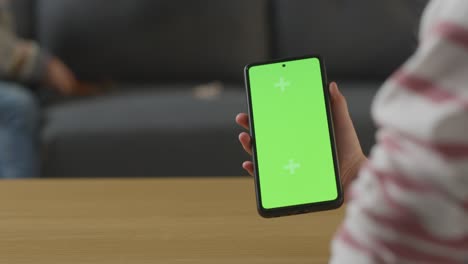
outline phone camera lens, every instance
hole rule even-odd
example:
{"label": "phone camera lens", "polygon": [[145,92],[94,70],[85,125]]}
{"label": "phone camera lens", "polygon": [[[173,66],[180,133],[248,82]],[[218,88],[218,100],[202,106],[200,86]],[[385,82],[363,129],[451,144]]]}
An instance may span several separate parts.
{"label": "phone camera lens", "polygon": [[284,64],[282,64],[282,67],[286,67],[286,65]]}

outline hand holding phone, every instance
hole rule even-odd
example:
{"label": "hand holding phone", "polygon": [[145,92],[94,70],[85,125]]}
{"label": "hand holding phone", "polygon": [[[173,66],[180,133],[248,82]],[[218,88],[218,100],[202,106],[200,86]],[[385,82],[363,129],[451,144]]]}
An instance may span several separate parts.
{"label": "hand holding phone", "polygon": [[[337,84],[335,82],[331,82],[329,86],[331,106],[333,115],[333,119],[335,131],[335,138],[340,168],[340,174],[346,201],[347,191],[352,182],[357,178],[357,175],[363,163],[367,161],[367,159],[363,152],[348,110],[348,106],[346,98],[340,91]],[[250,155],[252,155],[252,143],[249,133],[241,132],[239,135],[239,141],[246,152]],[[236,123],[247,130],[250,130],[249,123],[249,118],[247,113],[239,113],[236,117]],[[242,168],[251,175],[249,176],[254,176],[254,170],[252,161],[249,160],[242,163]]]}
{"label": "hand holding phone", "polygon": [[[340,204],[342,196],[336,171],[336,160],[333,154],[333,148],[332,126],[330,122],[331,112],[327,113],[329,105],[327,101],[328,89],[325,85],[324,71],[320,59],[316,57],[303,58],[251,65],[246,70],[246,78],[252,119],[264,110],[272,113],[271,117],[279,117],[294,114],[298,121],[285,121],[278,118],[269,122],[271,133],[261,132],[266,120],[263,116],[261,122],[255,121],[253,126],[255,130],[255,123],[260,123],[260,133],[251,133],[257,135],[257,145],[260,137],[264,143],[265,135],[275,135],[275,131],[282,131],[269,141],[268,148],[274,149],[273,145],[283,140],[283,149],[277,149],[271,153],[255,150],[263,148],[254,145],[254,159],[257,163],[255,168],[259,213],[264,216],[276,216],[334,208]],[[336,101],[335,107],[332,112],[336,112],[340,128],[347,130],[339,132],[338,139],[342,146],[341,152],[346,158],[345,163],[347,167],[350,163],[350,153],[357,158],[351,162],[358,167],[365,158],[362,152],[349,116],[344,98],[335,87]],[[306,162],[305,167],[309,167],[309,171],[295,177],[283,177],[282,182],[273,189],[270,182],[280,183],[277,174],[284,174],[275,162],[271,163],[271,157],[280,156],[292,149],[287,146],[294,148],[293,152],[305,152]],[[308,166],[316,162],[323,163],[327,158],[333,162],[328,167],[328,187],[329,194],[335,192],[330,197],[336,194],[335,205],[331,200],[323,199],[317,199],[317,189],[314,190],[314,185],[320,185],[322,190],[327,188],[323,181],[326,177],[320,178],[320,166]],[[274,97],[277,92],[269,86],[279,88],[279,92],[284,93],[287,87],[291,86],[291,78],[300,84],[295,87],[296,96],[292,95],[278,101],[269,100],[261,102],[263,98]],[[308,159],[314,156],[314,148],[306,145],[318,141],[326,142],[328,138],[329,145],[328,149],[331,155],[321,155],[325,151],[315,151],[315,159]],[[252,74],[249,70],[260,65],[269,76],[262,76],[264,82],[252,81]],[[296,171],[301,171],[301,164],[289,158],[289,162],[281,169],[288,171],[291,176],[296,175]],[[304,130],[312,135],[315,133],[316,137],[304,135],[301,139],[291,137],[295,132],[294,126],[302,126],[300,130]],[[240,139],[245,149],[250,151],[250,136],[241,133]],[[247,128],[248,116],[240,114],[237,119],[238,123]],[[317,119],[322,118],[322,127],[319,122],[312,122],[307,118],[314,115],[319,115]],[[265,207],[269,202],[264,199],[273,199],[277,200],[277,206]],[[276,113],[275,107],[282,104],[291,106]],[[266,85],[275,74],[278,82],[273,85]],[[246,162],[244,166],[248,171],[254,169],[252,163]],[[255,99],[255,94],[259,90],[265,94]],[[347,176],[352,173],[348,168],[344,168]],[[278,170],[268,172],[268,167],[273,167]],[[299,196],[306,197],[304,201],[297,200]],[[288,124],[290,129],[280,130]],[[322,137],[317,135],[322,129]],[[289,81],[285,80],[285,76],[289,76]],[[311,83],[315,77],[315,84]],[[277,72],[278,67],[283,69]],[[311,96],[311,91],[316,93]],[[252,73],[258,77],[258,73]],[[284,144],[286,138],[288,144]],[[287,66],[291,70],[286,70]],[[321,103],[323,107],[318,107]],[[315,69],[313,64],[315,60]],[[278,200],[279,196],[282,201]]]}

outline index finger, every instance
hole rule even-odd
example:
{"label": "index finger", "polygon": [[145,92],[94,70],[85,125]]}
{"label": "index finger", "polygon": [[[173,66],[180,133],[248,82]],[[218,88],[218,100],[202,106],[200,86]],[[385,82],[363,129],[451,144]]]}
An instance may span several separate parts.
{"label": "index finger", "polygon": [[249,130],[249,118],[247,114],[245,113],[241,113],[236,116],[236,121],[239,125],[248,130]]}

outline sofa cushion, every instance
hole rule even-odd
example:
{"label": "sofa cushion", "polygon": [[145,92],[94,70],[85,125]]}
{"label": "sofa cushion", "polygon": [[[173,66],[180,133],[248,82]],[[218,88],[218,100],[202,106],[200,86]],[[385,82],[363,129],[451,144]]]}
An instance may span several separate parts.
{"label": "sofa cushion", "polygon": [[267,45],[266,0],[246,0],[228,1],[208,0],[194,1],[172,0],[94,0],[90,1],[74,0],[38,0],[38,11],[39,39],[44,46],[64,59],[78,74],[81,78],[99,80],[112,80],[136,82],[158,82],[165,79],[190,80],[242,80],[242,67],[252,61],[265,59],[268,54]]}
{"label": "sofa cushion", "polygon": [[405,61],[416,47],[418,26],[421,12],[428,0],[387,0],[383,1],[367,0],[296,0],[292,1],[282,0],[273,0],[275,34],[274,39],[276,44],[275,51],[275,57],[295,56],[306,54],[320,54],[324,57],[330,78],[374,79],[379,80],[386,77],[397,67]]}
{"label": "sofa cushion", "polygon": [[[95,176],[103,177],[134,176],[220,176],[245,174],[239,165],[247,158],[237,141],[237,135],[240,131],[234,120],[237,113],[246,110],[245,95],[240,86],[235,91],[228,89],[217,96],[206,99],[195,97],[190,85],[158,85],[156,89],[152,88],[146,89],[135,86],[125,92],[116,92],[110,95],[54,105],[45,110],[45,125],[42,136],[45,153],[44,176],[76,177]],[[176,92],[170,90],[186,90]]]}
{"label": "sofa cushion", "polygon": [[[241,130],[234,122],[235,115],[241,111],[246,111],[246,97],[240,86],[236,89],[227,89],[220,95],[211,99],[200,99],[194,96],[193,85],[180,85],[176,86],[158,85],[157,91],[151,87],[132,86],[135,88],[122,88],[125,92],[118,91],[113,94],[84,100],[78,100],[50,106],[45,112],[45,125],[42,136],[45,154],[43,175],[55,177],[78,177],[97,176],[101,177],[136,176],[216,176],[245,175],[240,166],[241,162],[249,158],[242,150],[236,137]],[[364,151],[367,153],[374,142],[375,129],[370,117],[370,105],[379,83],[353,82],[340,82],[340,88],[348,99],[349,108]]]}

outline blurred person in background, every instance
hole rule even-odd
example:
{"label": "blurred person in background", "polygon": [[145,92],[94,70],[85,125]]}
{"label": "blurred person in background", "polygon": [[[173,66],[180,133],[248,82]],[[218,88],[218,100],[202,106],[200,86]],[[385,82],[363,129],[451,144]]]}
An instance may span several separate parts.
{"label": "blurred person in background", "polygon": [[70,69],[59,59],[41,49],[36,42],[19,38],[15,35],[7,0],[0,0],[0,178],[13,178],[36,177],[40,175],[39,164],[39,146],[38,137],[39,131],[40,109],[34,94],[25,84],[49,87],[64,95],[83,94],[92,88],[79,83]]}
{"label": "blurred person in background", "polygon": [[[458,264],[468,263],[468,45],[468,0],[431,0],[425,10],[421,23],[419,37],[420,42],[416,51],[409,59],[383,86],[376,97],[372,108],[373,116],[380,128],[377,134],[377,141],[368,160],[363,154],[348,112],[346,101],[335,83],[330,84],[330,91],[340,170],[348,202],[345,219],[333,241],[331,264],[431,263]],[[251,137],[245,132],[238,136],[245,150],[251,154]],[[245,128],[249,128],[247,114],[239,114],[236,121]],[[253,162],[247,160],[242,166],[253,175]]]}

